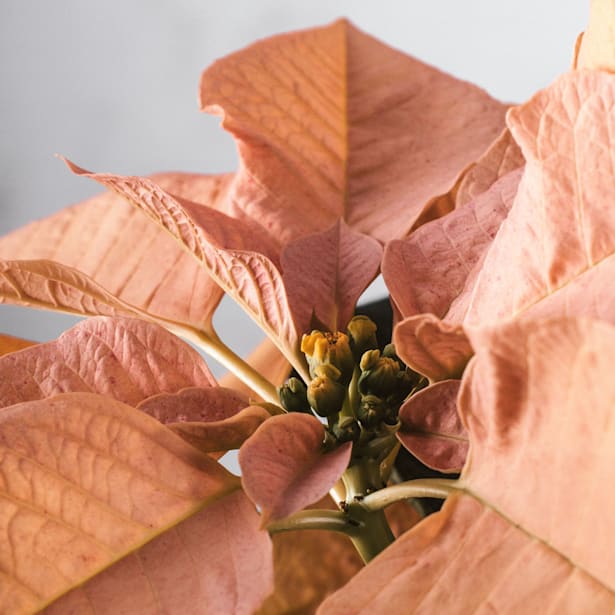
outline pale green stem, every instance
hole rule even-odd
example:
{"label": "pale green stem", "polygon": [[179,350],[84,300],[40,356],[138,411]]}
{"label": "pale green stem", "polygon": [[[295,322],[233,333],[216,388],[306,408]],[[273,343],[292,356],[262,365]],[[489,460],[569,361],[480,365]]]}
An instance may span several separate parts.
{"label": "pale green stem", "polygon": [[345,501],[345,490],[343,484],[337,483],[329,490],[329,494],[337,506],[341,503]]}
{"label": "pale green stem", "polygon": [[371,511],[361,505],[362,501],[371,490],[378,488],[380,479],[379,475],[378,464],[372,460],[363,460],[350,466],[345,472],[342,478],[346,488],[346,501],[345,510],[346,514],[361,526],[361,531],[351,537],[353,544],[365,563],[367,563],[394,541],[394,537],[382,510]]}
{"label": "pale green stem", "polygon": [[168,323],[167,327],[172,330],[176,329],[177,333],[192,342],[232,372],[264,400],[273,404],[279,405],[279,400],[275,386],[226,346],[213,330],[206,332],[187,327],[174,327]]}
{"label": "pale green stem", "polygon": [[370,493],[360,500],[360,505],[367,510],[372,511],[376,511],[381,510],[397,501],[412,498],[420,498],[425,497],[446,499],[451,493],[461,490],[458,480],[448,479],[417,479],[401,483]]}
{"label": "pale green stem", "polygon": [[341,532],[351,536],[356,535],[360,528],[359,524],[349,519],[343,512],[330,510],[306,510],[294,514],[282,519],[268,524],[266,528],[270,534],[298,530],[325,530]]}

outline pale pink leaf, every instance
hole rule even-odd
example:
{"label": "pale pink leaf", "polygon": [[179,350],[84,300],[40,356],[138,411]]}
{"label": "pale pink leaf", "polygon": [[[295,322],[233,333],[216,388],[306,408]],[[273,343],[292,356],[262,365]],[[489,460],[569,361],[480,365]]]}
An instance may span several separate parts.
{"label": "pale pink leaf", "polygon": [[455,208],[459,207],[477,198],[492,187],[499,179],[520,168],[526,163],[521,151],[507,127],[490,147],[462,177],[457,187],[455,195]]}
{"label": "pale pink leaf", "polygon": [[20,352],[3,356],[0,360],[0,407],[40,399],[66,392],[90,392],[102,394],[133,405],[150,396],[163,392],[174,392],[190,386],[210,387],[216,382],[199,354],[185,343],[158,325],[137,319],[97,317],[81,322],[52,342],[36,345]]}
{"label": "pale pink leaf", "polygon": [[475,161],[502,130],[505,107],[481,90],[400,53],[363,33],[343,19],[328,26],[269,38],[218,61],[205,71],[201,80],[201,108],[223,116],[223,125],[237,140],[242,163],[230,189],[234,216],[255,218],[283,242],[331,227],[341,217],[354,229],[383,241],[406,235],[431,197],[448,192],[466,166]]}
{"label": "pale pink leaf", "polygon": [[460,295],[464,295],[471,291],[474,272],[481,263],[485,252],[489,249],[496,234],[512,205],[522,173],[517,169],[501,178],[479,196],[446,216],[425,224],[405,239],[391,242],[386,247],[382,267],[383,276],[398,311],[404,317],[427,313],[443,318]]}
{"label": "pale pink leaf", "polygon": [[217,457],[230,450],[239,449],[244,442],[254,433],[263,422],[270,418],[270,413],[264,408],[260,406],[247,406],[234,415],[223,420],[207,422],[186,422],[170,423],[166,425],[185,440],[201,450]]}
{"label": "pale pink leaf", "polygon": [[514,317],[531,318],[542,316],[581,315],[615,322],[615,303],[609,289],[615,266],[615,221],[611,205],[615,192],[614,174],[610,159],[605,153],[613,147],[610,127],[615,119],[615,75],[600,72],[576,71],[563,76],[524,105],[511,110],[508,121],[513,135],[521,147],[527,162],[514,204],[485,259],[481,272],[476,280],[464,323],[466,328],[483,326]]}
{"label": "pale pink leaf", "polygon": [[577,43],[577,48],[575,68],[579,69],[583,68],[610,71],[615,71],[615,44],[613,36],[613,25],[615,21],[615,6],[611,0],[590,0],[589,21],[585,32]]}
{"label": "pale pink leaf", "polygon": [[398,355],[409,367],[426,376],[433,381],[460,377],[467,362],[473,353],[472,348],[461,326],[453,324],[440,320],[431,314],[424,314],[407,318],[396,326],[393,333],[393,340]]}
{"label": "pale pink leaf", "polygon": [[378,274],[382,255],[382,248],[377,241],[365,235],[352,231],[343,220],[339,220],[331,228],[323,232],[303,237],[288,244],[282,253],[281,262],[285,287],[297,331],[307,332],[317,325],[329,331],[343,330],[354,314],[356,304],[361,294]]}
{"label": "pale pink leaf", "polygon": [[[451,304],[444,318],[446,322],[462,324],[466,331],[514,318],[531,318],[579,315],[615,322],[615,299],[609,289],[615,270],[615,218],[612,214],[611,202],[615,196],[613,170],[607,152],[613,147],[610,128],[615,119],[615,76],[607,73],[581,70],[564,75],[548,88],[540,92],[526,104],[511,110],[508,116],[509,127],[526,160],[525,170],[512,206],[495,237],[469,275],[462,290]],[[476,226],[475,233],[482,236],[482,230]]]}
{"label": "pale pink leaf", "polygon": [[263,522],[283,518],[324,497],[348,466],[351,453],[351,443],[343,444],[331,452],[325,453],[323,448],[324,426],[314,417],[306,414],[292,413],[287,415],[275,416],[266,421],[240,449],[239,460],[242,471],[242,482],[247,495],[263,510]]}
{"label": "pale pink leaf", "polygon": [[230,294],[261,326],[281,347],[292,358],[298,341],[279,266],[279,249],[268,234],[254,221],[242,222],[204,205],[185,200],[167,193],[152,181],[144,178],[88,172],[67,161],[70,168],[77,174],[91,178],[114,191],[136,207],[146,212],[154,221],[173,235],[201,264],[224,290]]}
{"label": "pale pink leaf", "polygon": [[468,437],[457,412],[457,395],[460,384],[460,380],[446,380],[436,383],[410,397],[401,408],[399,415],[401,427],[397,435],[402,444],[423,463],[429,467],[442,472],[459,472],[465,463],[468,450]]}
{"label": "pale pink leaf", "polygon": [[241,410],[249,405],[248,398],[243,394],[228,388],[211,386],[206,388],[200,387],[188,387],[173,393],[159,393],[140,401],[136,407],[152,416],[164,424],[180,422],[213,422],[222,421],[235,415]]}
{"label": "pale pink leaf", "polygon": [[111,294],[84,274],[77,270],[52,261],[42,260],[0,260],[0,304],[6,303],[65,312],[80,315],[135,316],[139,313],[137,309],[125,303]]}
{"label": "pale pink leaf", "polygon": [[[105,193],[17,230],[0,239],[0,257],[15,260],[49,260],[77,269],[118,299],[154,316],[190,325],[199,329],[208,329],[212,314],[223,293],[198,262],[152,221],[115,194]],[[223,199],[230,175],[210,176],[176,173],[153,175],[156,182],[165,189],[184,198],[198,198],[212,206]]]}
{"label": "pale pink leaf", "polygon": [[83,615],[115,615],[119,613],[146,615],[158,615],[162,613],[188,613],[196,615],[218,615],[222,613],[251,615],[273,588],[272,546],[267,533],[258,529],[259,517],[253,506],[240,490],[219,500],[166,532],[55,602],[44,611],[47,615],[64,615],[68,612]]}
{"label": "pale pink leaf", "polygon": [[[613,492],[606,487],[615,481],[615,381],[612,377],[615,343],[615,328],[605,323],[569,319],[546,321],[516,321],[504,327],[471,333],[476,354],[465,375],[459,399],[460,414],[469,432],[471,451],[460,480],[461,494],[450,497],[442,510],[413,528],[369,564],[349,584],[320,607],[323,614],[384,612],[393,605],[403,605],[404,613],[454,612],[462,615],[479,612],[611,613],[615,607],[615,519],[604,512],[615,506]],[[580,497],[571,497],[571,484],[580,489]]]}
{"label": "pale pink leaf", "polygon": [[474,163],[469,166],[459,178],[454,186],[446,193],[433,199],[414,224],[413,231],[426,223],[439,218],[475,199],[490,188],[498,180],[509,173],[523,166],[524,159],[520,149],[512,137],[510,131],[506,128],[484,153]]}
{"label": "pale pink leaf", "polygon": [[161,424],[145,414],[110,398],[86,393],[70,393],[43,400],[20,403],[0,412],[0,442],[3,452],[1,461],[3,478],[0,495],[4,590],[0,598],[0,611],[15,614],[36,611],[186,518],[238,488],[237,479],[218,464],[186,443]]}

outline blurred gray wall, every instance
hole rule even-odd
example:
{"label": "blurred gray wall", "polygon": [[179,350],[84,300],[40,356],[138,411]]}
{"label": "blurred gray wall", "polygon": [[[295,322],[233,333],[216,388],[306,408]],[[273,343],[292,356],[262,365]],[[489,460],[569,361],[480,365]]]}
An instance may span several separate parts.
{"label": "blurred gray wall", "polygon": [[[93,2],[86,0],[0,0],[0,234],[96,193],[96,185],[72,175],[52,154],[61,153],[89,169],[130,174],[145,174],[162,170],[213,172],[233,170],[237,159],[231,139],[218,127],[218,119],[199,114],[195,98],[200,71],[215,59],[258,39],[278,32],[326,23],[345,14],[359,27],[391,45],[483,87],[501,100],[521,102],[569,67],[575,38],[587,22],[588,0],[516,0],[422,0],[394,1],[306,0],[225,0],[220,2],[192,0],[158,1],[132,0]],[[0,305],[0,331],[41,341],[53,339],[75,319]],[[238,310],[228,308],[216,319],[223,337],[240,350],[251,347],[259,335]],[[383,293],[381,284],[372,291],[372,297]],[[233,329],[224,335],[229,320]]]}

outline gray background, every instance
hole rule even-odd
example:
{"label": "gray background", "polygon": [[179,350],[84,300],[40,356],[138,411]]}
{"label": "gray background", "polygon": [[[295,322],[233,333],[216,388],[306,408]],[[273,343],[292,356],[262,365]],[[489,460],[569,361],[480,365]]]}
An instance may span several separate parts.
{"label": "gray background", "polygon": [[[356,25],[393,46],[481,86],[503,101],[523,101],[569,67],[575,38],[587,22],[588,0],[518,0],[514,3],[498,0],[344,1],[318,0],[294,1],[249,0],[149,2],[142,0],[95,2],[83,0],[0,0],[0,234],[96,193],[96,185],[72,175],[52,154],[62,153],[88,169],[142,175],[163,170],[211,172],[234,170],[236,157],[232,140],[219,128],[219,120],[198,112],[196,98],[199,72],[212,61],[257,39],[282,31],[326,23],[342,15],[348,16]],[[0,305],[0,331],[41,341],[54,338],[76,319]],[[227,308],[215,318],[223,338],[240,352],[252,346],[260,334],[237,309]],[[371,298],[384,294],[381,283],[371,289]]]}

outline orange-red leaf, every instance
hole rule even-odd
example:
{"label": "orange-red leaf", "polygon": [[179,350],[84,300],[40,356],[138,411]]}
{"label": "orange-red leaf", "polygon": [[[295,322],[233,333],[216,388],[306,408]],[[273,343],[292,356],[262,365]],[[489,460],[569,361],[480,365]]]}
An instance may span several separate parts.
{"label": "orange-red leaf", "polygon": [[0,598],[0,611],[8,613],[29,613],[44,606],[190,515],[194,514],[217,499],[237,489],[237,479],[208,457],[187,444],[151,417],[111,398],[85,393],[71,393],[44,400],[20,403],[0,412],[0,437],[2,480],[0,487],[2,576],[4,590]]}
{"label": "orange-red leaf", "polygon": [[323,449],[324,427],[315,417],[305,414],[292,413],[273,417],[266,421],[240,449],[239,460],[242,471],[242,483],[247,494],[263,510],[263,523],[287,516],[324,497],[348,466],[351,453],[351,443],[344,444],[326,454]]}
{"label": "orange-red leaf", "polygon": [[468,437],[457,412],[457,396],[460,380],[445,380],[436,383],[413,395],[400,409],[401,428],[397,435],[403,445],[427,466],[442,472],[459,472],[464,465],[468,450]]}
{"label": "orange-red leaf", "polygon": [[383,241],[406,235],[430,198],[447,192],[467,165],[475,161],[502,130],[505,107],[476,87],[450,77],[371,38],[343,19],[329,26],[282,35],[262,41],[217,62],[203,73],[201,84],[201,108],[223,116],[223,125],[237,140],[242,163],[231,187],[233,215],[255,218],[283,242],[331,227],[341,217],[354,229]]}
{"label": "orange-red leaf", "polygon": [[[615,481],[615,381],[612,377],[615,342],[615,328],[605,323],[569,319],[565,320],[514,322],[505,327],[471,333],[476,354],[465,375],[459,399],[460,413],[470,435],[471,452],[459,483],[463,493],[447,500],[444,509],[413,528],[360,572],[347,586],[321,607],[322,614],[382,612],[393,604],[403,605],[404,613],[444,612],[469,613],[491,610],[497,612],[607,613],[615,608],[615,519],[604,512],[612,506],[613,492],[606,487]],[[576,487],[579,497],[570,497]]]}
{"label": "orange-red leaf", "polygon": [[[223,293],[200,265],[161,229],[119,197],[111,193],[105,193],[17,230],[0,239],[0,258],[16,260],[46,260],[77,269],[120,301],[152,315],[203,329],[208,327],[213,312]],[[167,190],[185,198],[198,199],[212,206],[224,202],[223,196],[231,176],[211,176],[175,173],[153,175],[156,182]]]}
{"label": "orange-red leaf", "polygon": [[[460,324],[467,330],[515,318],[532,318],[568,315],[581,315],[615,322],[615,305],[609,289],[615,263],[615,221],[610,204],[614,195],[614,175],[608,156],[603,155],[613,147],[610,127],[615,118],[615,74],[579,70],[565,75],[525,104],[510,111],[508,121],[512,134],[522,149],[526,162],[525,170],[512,206],[491,244],[479,225],[470,226],[470,246],[476,236],[483,245],[483,256],[472,269],[463,268],[464,274],[451,276],[461,282],[451,284],[452,294],[444,290],[444,302],[438,297],[435,303],[440,306],[438,315],[448,322]],[[454,260],[446,250],[438,268],[459,268],[456,253]],[[408,352],[400,348],[400,355],[411,365],[415,365],[410,346]],[[408,305],[408,291],[395,292],[395,300]],[[409,338],[419,326],[415,319],[406,334]],[[470,256],[472,252],[462,246],[459,257]],[[436,229],[444,224],[444,219],[432,223]],[[464,366],[463,362],[453,366],[457,372]],[[433,321],[429,329],[437,331]],[[444,375],[427,373],[436,378]]]}
{"label": "orange-red leaf", "polygon": [[219,500],[200,512],[177,525],[52,604],[43,612],[47,615],[64,615],[68,613],[87,615],[126,613],[144,615],[157,615],[162,612],[213,615],[224,613],[251,615],[271,590],[273,578],[271,544],[267,533],[258,529],[259,517],[253,506],[240,490]]}
{"label": "orange-red leaf", "polygon": [[49,309],[81,315],[134,316],[138,313],[136,309],[114,296],[84,274],[73,268],[52,261],[42,260],[0,260],[0,303],[7,303],[44,309]]}
{"label": "orange-red leaf", "polygon": [[148,397],[163,392],[174,392],[189,386],[213,387],[215,381],[199,354],[184,342],[157,325],[136,319],[127,319],[98,317],[81,322],[54,341],[29,348],[0,358],[0,407],[44,398],[65,392],[96,392],[133,405]]}
{"label": "orange-red leaf", "polygon": [[36,344],[36,342],[31,341],[4,334],[0,334],[0,356],[21,350],[27,348]]}

